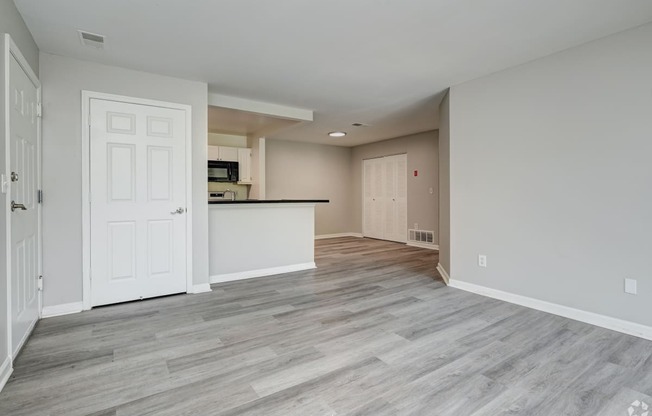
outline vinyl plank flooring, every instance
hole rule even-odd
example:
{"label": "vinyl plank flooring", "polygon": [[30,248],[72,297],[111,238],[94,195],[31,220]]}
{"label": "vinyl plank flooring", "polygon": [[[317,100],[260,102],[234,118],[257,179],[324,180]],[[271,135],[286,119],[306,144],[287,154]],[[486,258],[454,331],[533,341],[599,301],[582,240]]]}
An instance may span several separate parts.
{"label": "vinyl plank flooring", "polygon": [[194,295],[179,295],[98,308],[79,314],[41,320],[15,364],[15,371],[0,396],[0,415],[25,416],[195,416],[262,415],[266,416],[343,415],[353,416],[456,415],[491,416],[502,415],[555,416],[608,415],[625,414],[632,403],[652,403],[652,342],[446,287],[436,272],[437,252],[384,241],[354,238],[317,240],[315,254],[318,269],[213,285],[213,292]]}

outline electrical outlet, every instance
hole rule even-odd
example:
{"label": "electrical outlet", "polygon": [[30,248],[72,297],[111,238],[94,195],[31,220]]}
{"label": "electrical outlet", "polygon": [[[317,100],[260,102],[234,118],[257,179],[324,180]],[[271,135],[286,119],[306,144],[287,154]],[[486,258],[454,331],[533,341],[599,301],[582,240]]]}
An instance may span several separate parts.
{"label": "electrical outlet", "polygon": [[624,291],[629,294],[636,295],[637,293],[637,280],[633,279],[625,278],[624,281]]}
{"label": "electrical outlet", "polygon": [[487,267],[487,256],[485,255],[479,255],[478,258],[478,265],[481,267]]}

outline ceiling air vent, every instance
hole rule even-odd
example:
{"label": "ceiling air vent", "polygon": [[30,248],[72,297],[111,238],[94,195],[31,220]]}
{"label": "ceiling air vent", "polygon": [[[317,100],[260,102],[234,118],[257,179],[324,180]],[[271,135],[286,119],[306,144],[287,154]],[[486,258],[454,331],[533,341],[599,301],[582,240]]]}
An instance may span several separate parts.
{"label": "ceiling air vent", "polygon": [[79,30],[79,34],[82,45],[92,47],[98,49],[103,49],[104,47],[105,37],[102,35],[92,33]]}

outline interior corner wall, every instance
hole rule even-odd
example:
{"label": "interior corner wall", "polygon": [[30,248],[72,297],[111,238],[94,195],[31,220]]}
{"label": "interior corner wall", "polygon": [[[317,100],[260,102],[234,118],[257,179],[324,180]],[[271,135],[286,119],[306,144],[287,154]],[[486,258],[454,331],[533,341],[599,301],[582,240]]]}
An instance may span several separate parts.
{"label": "interior corner wall", "polygon": [[19,13],[13,1],[14,0],[0,0],[0,33],[8,33],[19,49],[36,75],[39,73],[39,50],[33,38],[22,17]]}
{"label": "interior corner wall", "polygon": [[82,301],[82,196],[81,173],[82,169],[81,150],[81,91],[86,90],[190,105],[192,109],[192,179],[193,283],[197,285],[208,283],[208,215],[206,169],[207,151],[207,84],[73,59],[49,54],[40,53],[40,76],[43,87],[43,144],[42,148],[44,200],[43,209],[43,259],[44,285],[43,302],[45,307]]}
{"label": "interior corner wall", "polygon": [[[452,87],[450,91],[451,256],[451,279],[548,302],[646,326],[652,326],[652,269],[649,262],[652,249],[652,171],[650,159],[652,152],[652,83],[652,23],[600,39],[508,70]],[[624,278],[638,279],[638,295],[624,294]],[[487,268],[480,268],[477,264],[478,253],[487,255]]]}
{"label": "interior corner wall", "polygon": [[350,223],[351,203],[351,149],[345,147],[267,139],[265,144],[266,182],[266,199],[330,199],[329,204],[317,204],[315,211],[315,236],[351,232]]}
{"label": "interior corner wall", "polygon": [[[438,131],[434,130],[354,147],[351,160],[352,201],[351,215],[353,232],[362,233],[363,175],[363,160],[367,159],[403,153],[407,153],[408,175],[407,205],[408,211],[408,228],[413,228],[414,223],[418,223],[420,229],[434,231],[435,243],[439,242],[439,231],[438,220],[439,214]],[[418,171],[418,177],[413,175],[414,170]]]}
{"label": "interior corner wall", "polygon": [[450,276],[450,214],[450,124],[450,103],[449,94],[447,93],[440,104],[439,115],[439,140],[438,140],[439,162],[439,263]]}

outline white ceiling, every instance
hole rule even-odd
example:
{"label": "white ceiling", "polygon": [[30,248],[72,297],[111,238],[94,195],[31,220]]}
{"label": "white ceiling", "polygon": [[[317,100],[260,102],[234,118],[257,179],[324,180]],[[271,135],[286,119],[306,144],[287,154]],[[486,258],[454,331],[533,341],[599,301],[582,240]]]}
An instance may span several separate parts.
{"label": "white ceiling", "polygon": [[[443,90],[452,85],[519,64],[604,36],[652,21],[652,1],[648,0],[329,0],[108,0],[14,0],[42,51],[119,66],[207,82],[211,91],[221,94],[315,110],[315,121],[298,123],[270,137],[348,146],[438,128],[436,109]],[[106,47],[102,51],[80,46],[77,28],[107,36]],[[350,134],[342,139],[328,138],[326,132],[345,129]],[[354,122],[361,122],[372,126],[357,128],[349,126]]]}

